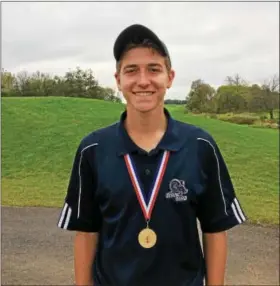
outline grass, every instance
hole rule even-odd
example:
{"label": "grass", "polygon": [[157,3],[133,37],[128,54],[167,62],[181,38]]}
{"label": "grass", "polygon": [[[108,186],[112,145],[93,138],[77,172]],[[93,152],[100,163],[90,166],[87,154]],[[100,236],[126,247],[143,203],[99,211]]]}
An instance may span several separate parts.
{"label": "grass", "polygon": [[[2,98],[2,205],[61,207],[65,195],[74,156],[77,146],[82,138],[91,131],[110,124],[118,120],[124,105],[95,100],[74,98]],[[220,120],[185,114],[182,106],[176,106],[168,105],[167,107],[175,118],[201,127],[210,132],[217,142],[227,163],[237,194],[250,221],[254,223],[261,223],[278,224],[279,200],[278,186],[279,182],[279,157],[278,150],[279,142],[278,131],[270,129],[261,129],[225,122]]]}

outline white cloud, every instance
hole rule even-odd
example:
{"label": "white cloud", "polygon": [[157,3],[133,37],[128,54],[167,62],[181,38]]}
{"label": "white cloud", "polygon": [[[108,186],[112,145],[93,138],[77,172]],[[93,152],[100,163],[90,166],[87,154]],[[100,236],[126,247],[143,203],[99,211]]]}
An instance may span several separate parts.
{"label": "white cloud", "polygon": [[91,68],[101,84],[116,87],[113,75],[115,66],[112,49],[114,41],[120,31],[132,23],[141,23],[151,28],[159,35],[169,48],[176,75],[174,86],[168,93],[168,97],[184,98],[192,81],[201,78],[214,86],[222,84],[226,76],[238,73],[250,82],[259,82],[279,71],[279,3],[239,2],[207,3],[203,2],[189,3],[131,2],[67,2],[48,3],[4,2],[2,6],[2,63],[4,68],[13,72],[24,70],[32,72],[38,70],[51,73],[61,74],[78,66],[82,68]]}

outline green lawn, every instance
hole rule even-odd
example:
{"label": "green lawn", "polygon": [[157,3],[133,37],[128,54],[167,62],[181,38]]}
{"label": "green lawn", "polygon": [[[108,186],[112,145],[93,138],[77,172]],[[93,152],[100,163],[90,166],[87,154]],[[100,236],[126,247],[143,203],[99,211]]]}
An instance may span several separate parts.
{"label": "green lawn", "polygon": [[[72,165],[73,157],[80,140],[91,131],[117,121],[124,105],[87,99],[69,98],[2,98],[2,205],[62,206]],[[239,125],[189,114],[184,114],[182,106],[167,106],[175,118],[201,127],[212,134],[220,147],[228,166],[238,195],[248,217],[251,222],[277,224],[279,208],[279,152],[279,132],[271,129],[261,129]]]}

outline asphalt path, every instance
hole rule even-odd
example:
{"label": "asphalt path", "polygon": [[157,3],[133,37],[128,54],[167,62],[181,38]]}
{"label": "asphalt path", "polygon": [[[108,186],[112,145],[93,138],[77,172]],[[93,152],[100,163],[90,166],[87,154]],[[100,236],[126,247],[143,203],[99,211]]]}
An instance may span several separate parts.
{"label": "asphalt path", "polygon": [[[2,247],[1,252],[1,266],[2,270],[1,285],[74,285],[73,259],[73,237],[74,233],[57,229],[56,224],[60,210],[55,208],[19,207],[2,207],[1,218],[2,237],[1,238]],[[279,285],[279,228],[273,227],[245,224],[230,230],[228,234],[229,240],[229,248],[226,281],[226,285]]]}

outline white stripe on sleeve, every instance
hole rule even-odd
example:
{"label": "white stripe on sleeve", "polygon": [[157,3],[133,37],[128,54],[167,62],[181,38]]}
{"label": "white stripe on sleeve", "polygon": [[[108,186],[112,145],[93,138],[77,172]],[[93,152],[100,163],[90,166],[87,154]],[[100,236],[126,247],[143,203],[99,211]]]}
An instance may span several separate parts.
{"label": "white stripe on sleeve", "polygon": [[212,147],[217,163],[217,173],[219,184],[220,190],[224,205],[224,211],[227,216],[228,216],[228,213],[227,212],[225,200],[222,188],[220,173],[220,167],[218,158],[214,147],[208,140],[201,138],[197,138],[197,140],[201,140],[206,142]]}
{"label": "white stripe on sleeve", "polygon": [[237,199],[238,198],[234,198],[234,201],[233,201],[241,218],[243,222],[246,220],[245,216],[243,212]]}
{"label": "white stripe on sleeve", "polygon": [[65,218],[65,215],[66,211],[68,208],[69,207],[67,203],[65,202],[62,212],[60,218],[58,225],[58,227],[62,228],[60,227],[62,227],[62,223]]}
{"label": "white stripe on sleeve", "polygon": [[242,221],[241,218],[240,218],[238,213],[237,212],[236,207],[234,203],[234,201],[231,205],[232,208],[235,216],[237,220],[239,223],[240,225]]}
{"label": "white stripe on sleeve", "polygon": [[81,170],[81,166],[83,154],[83,152],[87,149],[91,147],[99,145],[97,144],[99,143],[94,143],[82,149],[81,154],[81,155],[79,163],[79,190],[78,205],[77,218],[79,218],[80,214],[80,206],[82,190],[82,185]]}
{"label": "white stripe on sleeve", "polygon": [[66,218],[63,228],[66,229],[68,228],[69,222],[71,217],[72,209],[69,207],[68,209]]}

